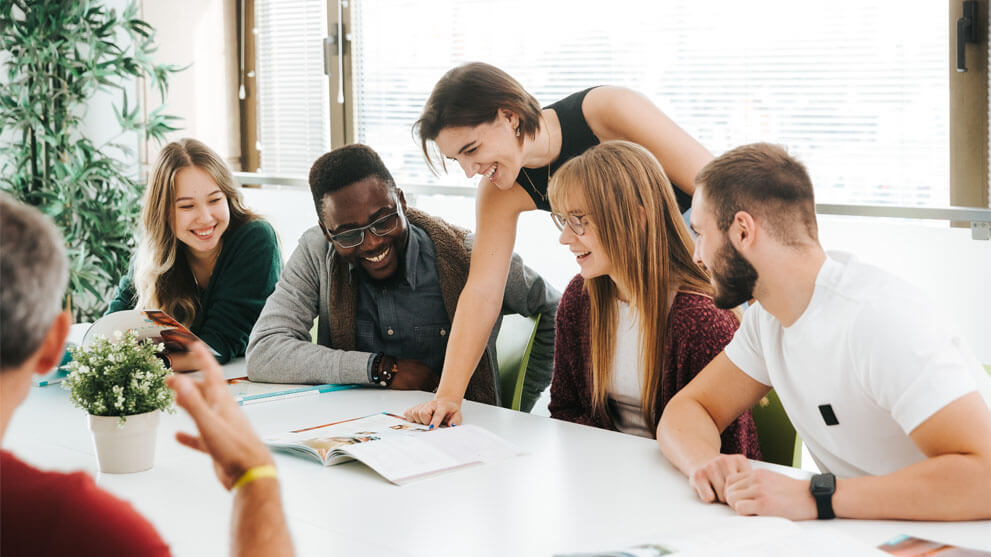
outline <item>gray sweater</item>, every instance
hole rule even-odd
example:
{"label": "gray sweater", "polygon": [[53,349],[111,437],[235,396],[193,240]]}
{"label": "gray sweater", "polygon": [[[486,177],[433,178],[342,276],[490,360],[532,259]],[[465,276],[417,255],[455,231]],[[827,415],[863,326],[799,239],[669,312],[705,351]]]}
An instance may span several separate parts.
{"label": "gray sweater", "polygon": [[[369,359],[374,355],[363,351],[337,349],[331,346],[329,325],[331,313],[331,265],[334,254],[333,245],[326,240],[319,227],[315,226],[304,233],[283,271],[273,293],[268,299],[252,331],[246,354],[248,375],[252,381],[317,384],[322,383],[369,384],[367,372]],[[521,258],[514,252],[503,297],[502,314],[541,315],[528,366],[523,393],[522,407],[528,410],[551,381],[553,362],[555,313],[560,294],[537,273],[523,264]],[[484,357],[488,358],[494,384],[498,385],[495,342],[501,323],[501,316],[493,328]],[[315,317],[319,317],[316,344],[311,341],[311,329]],[[465,237],[464,248],[471,254],[473,235]]]}

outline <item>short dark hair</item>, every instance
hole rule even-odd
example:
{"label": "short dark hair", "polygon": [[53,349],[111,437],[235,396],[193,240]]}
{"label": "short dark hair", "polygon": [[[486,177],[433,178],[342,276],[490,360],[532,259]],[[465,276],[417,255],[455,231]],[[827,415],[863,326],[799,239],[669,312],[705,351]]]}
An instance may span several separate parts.
{"label": "short dark hair", "polygon": [[68,278],[68,262],[62,237],[50,219],[34,208],[15,200],[8,194],[0,192],[0,292],[0,371],[17,368],[38,350],[61,309]]}
{"label": "short dark hair", "polygon": [[350,144],[335,149],[323,155],[312,165],[309,175],[309,183],[318,217],[323,219],[322,204],[325,195],[336,192],[356,182],[375,176],[388,186],[395,189],[396,185],[393,177],[378,154],[368,146],[361,144]]}
{"label": "short dark hair", "polygon": [[426,103],[420,117],[413,126],[413,130],[419,137],[423,153],[430,168],[436,171],[436,164],[430,154],[428,143],[436,138],[443,129],[450,127],[472,127],[495,120],[500,109],[511,111],[519,118],[519,140],[521,144],[525,137],[534,138],[540,126],[541,108],[535,97],[525,90],[522,85],[503,70],[482,62],[465,63],[450,70],[438,81]]}
{"label": "short dark hair", "polygon": [[803,244],[805,239],[794,235],[795,230],[803,229],[813,241],[818,239],[813,185],[803,164],[788,153],[783,146],[766,143],[755,143],[735,148],[714,159],[697,174],[695,182],[701,188],[707,201],[712,204],[718,228],[724,232],[729,229],[737,212],[744,211],[763,221],[771,235],[789,245]]}

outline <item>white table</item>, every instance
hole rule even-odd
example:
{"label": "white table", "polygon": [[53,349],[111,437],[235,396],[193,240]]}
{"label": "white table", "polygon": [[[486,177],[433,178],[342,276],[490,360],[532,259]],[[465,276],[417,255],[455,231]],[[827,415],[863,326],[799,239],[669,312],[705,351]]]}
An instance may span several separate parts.
{"label": "white table", "polygon": [[[358,462],[324,468],[313,461],[277,453],[285,508],[299,555],[550,555],[556,552],[606,546],[651,534],[675,534],[682,529],[735,514],[726,506],[699,503],[683,476],[665,460],[653,441],[466,401],[463,408],[465,422],[480,425],[525,449],[528,455],[486,465],[467,468],[400,487],[391,484]],[[155,467],[147,472],[125,475],[97,474],[95,454],[82,410],[72,407],[66,391],[53,386],[34,389],[16,414],[5,439],[4,447],[36,466],[65,471],[83,469],[95,475],[98,484],[130,502],[153,522],[177,555],[221,555],[227,553],[230,495],[219,486],[207,457],[179,445],[173,438],[177,430],[194,431],[192,421],[181,411],[163,418],[159,433]],[[400,413],[412,404],[430,399],[429,393],[355,389],[249,406],[244,409],[262,436],[382,411]],[[804,528],[833,527],[874,546],[902,533],[991,551],[991,521],[956,523],[836,520],[801,523]],[[229,376],[243,374],[243,361],[235,361],[225,370]]]}

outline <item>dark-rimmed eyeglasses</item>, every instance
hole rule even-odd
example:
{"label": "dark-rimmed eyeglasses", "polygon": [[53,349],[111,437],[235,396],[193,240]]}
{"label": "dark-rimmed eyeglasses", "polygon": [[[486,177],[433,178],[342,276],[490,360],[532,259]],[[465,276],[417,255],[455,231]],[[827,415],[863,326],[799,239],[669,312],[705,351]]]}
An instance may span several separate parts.
{"label": "dark-rimmed eyeglasses", "polygon": [[578,237],[584,235],[586,223],[584,214],[565,214],[552,212],[550,214],[553,221],[559,230],[563,231],[566,224]]}
{"label": "dark-rimmed eyeglasses", "polygon": [[367,230],[376,235],[382,237],[394,231],[398,226],[402,217],[401,210],[397,208],[396,212],[388,214],[382,217],[365,226],[348,230],[337,234],[329,235],[330,240],[342,248],[348,249],[360,246],[364,242],[365,236],[365,231]]}

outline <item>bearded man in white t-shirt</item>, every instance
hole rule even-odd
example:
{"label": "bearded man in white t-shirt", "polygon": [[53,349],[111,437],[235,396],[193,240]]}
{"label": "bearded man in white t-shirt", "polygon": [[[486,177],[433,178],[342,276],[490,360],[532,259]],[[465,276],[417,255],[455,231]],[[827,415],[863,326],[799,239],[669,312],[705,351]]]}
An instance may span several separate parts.
{"label": "bearded man in white t-shirt", "polygon": [[[741,515],[775,515],[795,519],[831,518],[960,520],[991,519],[991,381],[960,337],[933,310],[925,295],[901,279],[843,253],[825,253],[818,241],[813,188],[804,166],[778,145],[754,144],[737,148],[712,161],[697,176],[690,223],[697,234],[695,259],[710,270],[718,307],[729,308],[755,298],[731,344],[668,403],[658,426],[657,439],[664,455],[684,473],[702,501],[726,503]],[[720,455],[720,431],[757,402],[774,387],[788,416],[822,471],[808,482],[752,466],[742,455]]]}

